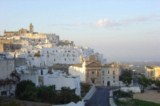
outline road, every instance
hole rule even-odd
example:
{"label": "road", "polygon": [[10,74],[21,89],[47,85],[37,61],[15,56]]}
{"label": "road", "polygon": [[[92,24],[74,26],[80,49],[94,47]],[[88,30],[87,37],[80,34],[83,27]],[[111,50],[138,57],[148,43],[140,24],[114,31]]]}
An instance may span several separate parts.
{"label": "road", "polygon": [[109,106],[109,89],[106,87],[97,87],[97,90],[96,91],[89,101],[86,102],[85,106]]}

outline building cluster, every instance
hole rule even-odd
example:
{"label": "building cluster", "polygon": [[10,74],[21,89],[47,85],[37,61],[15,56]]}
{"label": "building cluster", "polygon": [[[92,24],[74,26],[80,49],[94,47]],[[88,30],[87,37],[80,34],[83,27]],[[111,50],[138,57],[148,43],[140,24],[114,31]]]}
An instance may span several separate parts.
{"label": "building cluster", "polygon": [[150,79],[155,80],[160,80],[160,67],[159,66],[155,66],[151,65],[152,66],[145,66],[145,76]]}
{"label": "building cluster", "polygon": [[[80,83],[81,82],[98,85],[109,86],[118,86],[122,83],[119,81],[120,69],[120,65],[115,63],[110,64],[106,64],[106,60],[102,54],[96,52],[92,49],[88,47],[84,47],[76,46],[73,41],[64,40],[60,40],[59,36],[55,34],[49,34],[34,32],[34,27],[31,23],[29,26],[29,30],[23,28],[18,31],[4,31],[4,35],[0,37],[0,95],[14,95],[15,85],[20,81],[26,80],[30,80],[35,83],[36,86],[46,86],[55,85],[56,90],[60,91],[62,87],[69,87],[70,89],[74,89],[76,94],[79,95],[81,90]],[[68,66],[66,71],[56,69],[55,66],[61,67]]]}
{"label": "building cluster", "polygon": [[72,75],[79,75],[81,80],[81,82],[83,82],[96,85],[105,86],[120,86],[122,84],[120,80],[119,82],[120,69],[121,69],[119,64],[115,63],[107,64],[101,64],[101,62],[93,55],[91,55],[88,60],[84,60],[83,62],[79,64],[75,64],[69,67],[69,73]]}

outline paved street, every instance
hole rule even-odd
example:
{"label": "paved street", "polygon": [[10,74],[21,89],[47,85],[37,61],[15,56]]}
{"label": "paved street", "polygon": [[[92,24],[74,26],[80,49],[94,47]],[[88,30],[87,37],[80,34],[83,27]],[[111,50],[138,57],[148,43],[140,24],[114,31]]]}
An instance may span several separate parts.
{"label": "paved street", "polygon": [[109,106],[109,89],[105,87],[97,87],[97,89],[95,93],[92,97],[86,104],[85,106]]}

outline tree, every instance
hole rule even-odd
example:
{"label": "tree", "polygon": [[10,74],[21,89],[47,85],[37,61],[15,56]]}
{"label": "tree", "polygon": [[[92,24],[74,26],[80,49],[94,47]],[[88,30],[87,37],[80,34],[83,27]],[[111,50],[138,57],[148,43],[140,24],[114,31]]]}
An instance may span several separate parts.
{"label": "tree", "polygon": [[156,80],[155,83],[155,84],[158,88],[159,90],[160,88],[160,80]]}
{"label": "tree", "polygon": [[80,97],[75,94],[75,90],[70,90],[72,89],[63,87],[60,92],[58,92],[55,90],[55,86],[45,86],[35,87],[35,84],[33,82],[29,81],[23,81],[19,83],[16,88],[16,97],[22,100],[27,100],[32,101],[43,102],[55,104],[65,104],[71,102],[78,102],[80,99],[81,101]]}
{"label": "tree", "polygon": [[146,87],[151,84],[152,81],[151,80],[146,78],[147,77],[142,76],[144,77],[139,78],[138,80],[139,84],[143,86],[144,87]]}
{"label": "tree", "polygon": [[75,94],[75,91],[70,89],[71,88],[63,87],[62,86],[61,91],[57,96],[57,101],[54,102],[57,102],[59,104],[60,103],[61,104],[65,104],[71,102],[71,101],[76,103],[77,102],[81,100],[81,98]]}
{"label": "tree", "polygon": [[87,83],[81,83],[81,95],[83,98],[86,94],[87,92],[88,94],[89,89],[90,91],[91,85]]}
{"label": "tree", "polygon": [[45,87],[47,86],[40,86],[42,87],[37,87],[37,99],[41,101],[39,102],[43,102],[54,103],[54,100],[56,96],[55,86],[51,86]]}
{"label": "tree", "polygon": [[36,89],[35,85],[32,81],[26,80],[28,81],[22,81],[18,84],[17,85],[15,93],[17,98],[24,100],[35,100],[36,96]]}
{"label": "tree", "polygon": [[124,69],[126,70],[122,70],[122,72],[120,76],[120,81],[121,81],[127,85],[128,87],[131,83],[132,79],[132,70]]}

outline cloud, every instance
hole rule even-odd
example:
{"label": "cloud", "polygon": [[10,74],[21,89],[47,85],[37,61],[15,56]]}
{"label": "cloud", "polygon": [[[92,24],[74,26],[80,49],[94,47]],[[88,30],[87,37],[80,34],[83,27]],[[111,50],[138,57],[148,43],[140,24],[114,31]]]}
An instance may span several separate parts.
{"label": "cloud", "polygon": [[99,27],[116,27],[129,25],[133,24],[137,23],[135,24],[149,21],[155,21],[160,19],[160,16],[158,15],[151,15],[149,16],[141,16],[133,18],[120,20],[117,21],[104,18],[105,19],[100,19],[96,21],[96,26]]}
{"label": "cloud", "polygon": [[119,26],[120,24],[120,23],[113,21],[112,21],[108,19],[101,19],[96,22],[96,26],[100,27],[104,27],[111,26],[109,27],[114,26]]}

